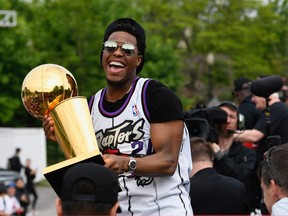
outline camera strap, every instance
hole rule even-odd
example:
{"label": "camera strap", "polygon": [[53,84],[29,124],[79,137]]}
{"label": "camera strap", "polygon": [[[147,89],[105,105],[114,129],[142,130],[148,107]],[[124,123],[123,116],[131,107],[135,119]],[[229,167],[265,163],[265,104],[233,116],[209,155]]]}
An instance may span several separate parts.
{"label": "camera strap", "polygon": [[270,133],[271,118],[270,114],[271,115],[270,111],[269,100],[268,98],[264,98],[266,99],[266,107],[264,113],[265,111],[265,117],[266,133],[266,137],[268,137]]}

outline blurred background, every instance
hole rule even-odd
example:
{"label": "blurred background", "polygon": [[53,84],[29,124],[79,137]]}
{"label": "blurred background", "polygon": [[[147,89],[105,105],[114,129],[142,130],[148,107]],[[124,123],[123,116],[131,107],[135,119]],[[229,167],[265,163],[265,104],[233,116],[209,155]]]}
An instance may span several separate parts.
{"label": "blurred background", "polygon": [[[252,80],[259,76],[276,74],[285,78],[287,74],[288,58],[288,0],[282,0],[143,0],[5,0],[0,0],[0,128],[39,128],[43,124],[29,115],[23,105],[21,99],[21,84],[28,72],[38,65],[49,63],[59,64],[68,69],[74,76],[77,81],[79,89],[79,94],[88,98],[105,85],[104,74],[100,65],[100,52],[102,48],[103,35],[107,25],[112,21],[121,17],[130,17],[140,22],[146,31],[147,43],[146,59],[144,70],[138,75],[159,80],[174,90],[181,100],[185,110],[189,109],[199,103],[210,104],[214,101],[223,100],[232,100],[233,81],[240,77],[246,77]],[[13,154],[14,147],[22,147],[24,157],[31,157],[38,152],[26,151],[21,138],[16,140],[12,145],[10,141],[3,141],[3,136],[7,137],[7,133],[0,131],[0,149],[10,145],[9,150],[5,151],[7,157]],[[49,165],[62,160],[64,156],[58,146],[47,141],[47,164]],[[40,131],[41,142],[46,146],[46,141]],[[38,145],[35,139],[29,138],[28,142]]]}

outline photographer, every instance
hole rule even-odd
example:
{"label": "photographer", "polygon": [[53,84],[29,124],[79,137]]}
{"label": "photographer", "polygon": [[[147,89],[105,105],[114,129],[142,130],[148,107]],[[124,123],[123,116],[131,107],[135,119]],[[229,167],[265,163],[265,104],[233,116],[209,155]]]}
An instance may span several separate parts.
{"label": "photographer", "polygon": [[259,207],[261,196],[260,184],[256,174],[256,154],[254,150],[246,147],[240,142],[235,142],[233,135],[236,130],[240,128],[239,114],[237,106],[231,102],[227,101],[222,103],[217,107],[211,107],[207,108],[203,107],[197,107],[185,113],[185,122],[189,131],[190,137],[201,137],[211,144],[210,144],[215,154],[214,167],[220,174],[237,179],[244,183],[248,196],[250,208],[250,212]]}
{"label": "photographer", "polygon": [[[238,131],[234,135],[235,141],[246,142],[251,142],[258,143],[257,152],[257,161],[260,163],[263,159],[263,154],[268,150],[267,139],[268,137],[268,143],[272,143],[272,145],[277,145],[282,144],[288,142],[288,109],[285,103],[280,100],[278,93],[274,93],[269,96],[268,101],[268,107],[266,103],[266,98],[253,95],[252,100],[256,105],[257,109],[261,110],[261,115],[259,120],[256,124],[254,128],[250,130]],[[267,123],[267,113],[269,110],[269,120]],[[276,134],[282,139],[276,139]],[[267,108],[269,109],[267,112]],[[274,138],[275,142],[273,142]]]}
{"label": "photographer", "polygon": [[240,142],[235,142],[233,135],[238,126],[239,122],[239,114],[237,106],[234,103],[227,101],[221,103],[218,107],[227,113],[227,120],[219,125],[217,129],[218,135],[218,143],[212,143],[211,146],[215,154],[214,164],[214,168],[221,174],[232,177],[239,180],[244,183],[248,195],[249,203],[251,211],[259,207],[260,199],[260,189],[256,174],[256,154],[254,150],[246,147]]}

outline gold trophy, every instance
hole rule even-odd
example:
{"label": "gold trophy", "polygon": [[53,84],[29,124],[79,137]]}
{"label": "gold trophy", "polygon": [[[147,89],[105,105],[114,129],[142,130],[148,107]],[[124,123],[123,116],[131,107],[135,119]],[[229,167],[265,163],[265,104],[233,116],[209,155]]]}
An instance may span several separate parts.
{"label": "gold trophy", "polygon": [[62,177],[67,169],[74,164],[81,162],[94,162],[104,164],[104,162],[98,147],[86,98],[82,96],[78,96],[78,89],[76,81],[72,74],[65,68],[59,65],[53,64],[43,64],[32,69],[26,76],[22,84],[21,97],[25,108],[35,118],[42,120],[45,115],[51,115],[54,121],[54,129],[57,141],[66,158],[66,160],[48,167],[43,170],[43,174],[55,191],[59,197],[62,185]]}

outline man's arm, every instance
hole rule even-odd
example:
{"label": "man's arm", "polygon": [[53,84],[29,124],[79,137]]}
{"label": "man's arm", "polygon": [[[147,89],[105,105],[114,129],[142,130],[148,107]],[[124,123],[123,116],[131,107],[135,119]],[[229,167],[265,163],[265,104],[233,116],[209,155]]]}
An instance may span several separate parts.
{"label": "man's arm", "polygon": [[[147,176],[166,176],[173,175],[177,166],[180,147],[181,146],[183,131],[184,124],[182,120],[176,120],[160,123],[151,123],[151,140],[153,147],[155,153],[151,155],[145,157],[139,158],[135,158],[137,162],[137,167],[135,173],[140,175]],[[117,172],[128,171],[129,157],[119,156],[107,154],[102,156],[106,162],[105,166]]]}
{"label": "man's arm", "polygon": [[235,141],[244,142],[253,142],[253,143],[257,142],[263,138],[264,138],[265,134],[260,131],[255,129],[250,129],[252,130],[236,131],[238,132],[234,134],[234,139]]}

